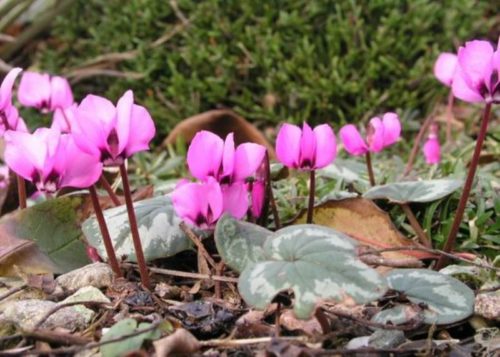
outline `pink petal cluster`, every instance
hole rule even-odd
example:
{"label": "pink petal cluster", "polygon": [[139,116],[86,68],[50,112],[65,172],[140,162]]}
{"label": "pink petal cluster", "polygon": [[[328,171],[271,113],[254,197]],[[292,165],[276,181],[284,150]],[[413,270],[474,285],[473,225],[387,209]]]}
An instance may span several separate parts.
{"label": "pink petal cluster", "polygon": [[97,158],[82,151],[76,145],[72,135],[62,134],[57,129],[39,128],[33,134],[16,131],[9,131],[5,133],[6,146],[5,151],[5,161],[12,170],[25,179],[34,183],[39,191],[51,194],[63,187],[87,188],[96,182],[102,173],[102,165]]}
{"label": "pink petal cluster", "polygon": [[438,129],[437,125],[432,125],[429,131],[428,137],[422,148],[427,165],[428,164],[437,164],[440,162],[441,154],[441,149],[438,136]]}
{"label": "pink petal cluster", "polygon": [[500,49],[495,50],[489,41],[474,40],[466,43],[465,46],[459,48],[457,65],[452,84],[452,89],[454,96],[467,102],[476,103],[474,102],[500,103]]}
{"label": "pink petal cluster", "polygon": [[399,118],[397,114],[389,112],[383,115],[383,118],[375,117],[370,120],[367,130],[366,137],[366,142],[362,137],[355,125],[348,124],[341,128],[339,134],[345,148],[348,153],[356,156],[365,154],[368,152],[379,152],[385,148],[397,142],[401,135],[401,126]]}
{"label": "pink petal cluster", "polygon": [[317,126],[313,129],[306,123],[304,123],[302,129],[296,125],[288,124],[283,124],[278,133],[276,141],[276,154],[279,161],[288,167],[303,170],[313,170],[325,167],[335,159],[336,155],[336,141],[334,133],[330,125],[324,124]]}
{"label": "pink petal cluster", "polygon": [[[266,150],[263,146],[252,143],[244,143],[235,148],[234,134],[230,133],[224,141],[216,134],[206,131],[200,131],[194,137],[189,147],[187,155],[187,163],[191,174],[202,182],[192,183],[181,182],[172,193],[172,201],[177,214],[191,224],[206,228],[212,227],[221,215],[226,212],[239,219],[247,213],[249,206],[249,193],[247,189],[246,179],[253,176],[263,161]],[[252,192],[256,196],[261,191]],[[256,199],[264,200],[260,197]]]}
{"label": "pink petal cluster", "polygon": [[57,76],[50,76],[50,74],[25,71],[27,72],[24,72],[19,85],[18,94],[18,100],[23,106],[36,108],[44,112],[52,112],[58,109],[63,109],[72,105],[74,100],[71,88],[68,82],[65,78]]}
{"label": "pink petal cluster", "polygon": [[451,86],[455,73],[458,60],[457,55],[452,53],[445,52],[440,54],[434,65],[434,75],[440,82],[449,87]]}
{"label": "pink petal cluster", "polygon": [[22,70],[21,68],[13,68],[4,78],[0,87],[0,136],[4,134],[6,131],[11,130],[27,131],[25,123],[19,115],[18,111],[12,103],[12,91],[14,83],[17,77]]}
{"label": "pink petal cluster", "polygon": [[142,106],[134,104],[133,92],[129,89],[118,101],[116,107],[108,100],[102,97],[94,95],[87,95],[74,112],[68,111],[68,117],[73,123],[72,133],[79,148],[90,155],[98,157],[105,166],[114,166],[121,165],[125,159],[137,152],[149,149],[149,144],[155,134],[155,128],[154,123],[147,109]]}

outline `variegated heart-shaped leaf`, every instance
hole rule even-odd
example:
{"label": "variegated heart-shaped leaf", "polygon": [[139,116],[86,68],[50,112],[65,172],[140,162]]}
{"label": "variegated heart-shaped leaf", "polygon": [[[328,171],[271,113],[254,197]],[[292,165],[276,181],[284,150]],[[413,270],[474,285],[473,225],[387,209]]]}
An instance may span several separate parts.
{"label": "variegated heart-shaped leaf", "polygon": [[308,318],[314,309],[315,305],[322,300],[332,300],[345,303],[364,303],[372,301],[383,295],[386,289],[385,279],[380,276],[376,271],[367,266],[358,259],[356,253],[357,243],[345,235],[335,230],[316,225],[297,225],[287,227],[276,232],[267,239],[264,245],[265,260],[246,266],[239,279],[239,289],[242,296],[248,304],[263,310],[280,291],[292,290],[295,294],[294,311],[297,317],[303,319]]}
{"label": "variegated heart-shaped leaf", "polygon": [[[170,197],[166,196],[160,196],[133,203],[145,257],[146,261],[172,256],[180,252],[191,248],[191,243],[179,226],[182,220],[175,214]],[[126,255],[128,261],[136,262],[135,251],[131,234],[126,206],[120,206],[103,211],[117,257]],[[89,243],[95,247],[103,258],[107,255],[104,246],[98,223],[94,215],[83,223],[82,229]]]}
{"label": "variegated heart-shaped leaf", "polygon": [[215,230],[215,240],[217,249],[225,264],[238,272],[242,272],[247,265],[264,260],[263,248],[265,241],[273,232],[254,224],[237,220],[226,214],[218,220]]}
{"label": "variegated heart-shaped leaf", "polygon": [[363,198],[374,199],[386,199],[397,203],[420,202],[429,202],[437,200],[446,196],[452,193],[456,190],[461,187],[463,181],[454,179],[440,179],[436,180],[418,181],[399,182],[373,187],[363,194]]}
{"label": "variegated heart-shaped leaf", "polygon": [[[404,293],[407,298],[412,302],[419,305],[423,310],[423,321],[429,324],[446,324],[455,322],[463,319],[469,316],[473,313],[474,301],[474,293],[469,287],[460,281],[452,277],[431,270],[421,269],[394,269],[386,277],[390,288]],[[398,311],[403,311],[401,307],[397,306],[391,309],[385,310],[374,316],[375,321],[382,322],[386,322],[388,318],[392,318],[402,314],[396,311],[392,312],[389,310],[399,309]],[[404,319],[399,319],[393,323],[401,323]],[[406,314],[407,317],[412,314]]]}

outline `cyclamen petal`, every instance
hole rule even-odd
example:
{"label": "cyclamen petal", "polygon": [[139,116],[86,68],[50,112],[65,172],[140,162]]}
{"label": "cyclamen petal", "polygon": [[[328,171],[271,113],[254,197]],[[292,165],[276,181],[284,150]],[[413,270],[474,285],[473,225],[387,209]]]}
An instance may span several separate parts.
{"label": "cyclamen petal", "polygon": [[18,91],[18,98],[21,104],[28,107],[34,107],[43,111],[53,111],[59,108],[62,109],[69,107],[73,104],[73,95],[69,83],[65,78],[57,76],[51,76],[45,73],[30,72],[28,71],[23,73]]}
{"label": "cyclamen petal", "polygon": [[50,110],[62,109],[70,107],[74,102],[72,91],[68,81],[64,77],[55,76],[51,78]]}
{"label": "cyclamen petal", "polygon": [[251,176],[256,172],[261,165],[263,161],[266,151],[265,147],[261,145],[253,143],[245,143],[238,146],[235,153],[234,158],[234,166],[233,177],[234,181],[242,181]]}
{"label": "cyclamen petal", "polygon": [[190,224],[198,226],[202,228],[213,228],[213,226],[223,212],[223,198],[220,186],[215,180],[210,178],[207,182],[201,183],[185,183],[177,186],[171,195],[175,213],[181,218]]}
{"label": "cyclamen petal", "polygon": [[316,155],[317,152],[315,135],[311,127],[306,123],[304,123],[302,130],[300,144],[300,150],[299,167],[307,169],[312,169],[315,167]]}
{"label": "cyclamen petal", "polygon": [[264,205],[265,193],[265,181],[257,180],[252,183],[250,193],[251,191],[251,213],[254,218],[258,218],[261,216]]}
{"label": "cyclamen petal", "polygon": [[313,131],[316,142],[315,165],[316,168],[322,168],[328,165],[335,160],[337,147],[336,146],[336,140],[335,135],[333,131],[329,125],[325,124],[314,127]]}
{"label": "cyclamen petal", "polygon": [[194,177],[200,180],[204,180],[211,176],[212,177],[218,177],[223,155],[224,143],[220,137],[213,133],[206,131],[200,131],[195,136],[191,142],[187,154],[187,162],[189,170]]}
{"label": "cyclamen petal", "polygon": [[438,140],[436,136],[432,137],[430,136],[425,143],[423,147],[423,151],[425,158],[427,164],[436,164],[440,162],[440,158],[441,154],[440,145]]}
{"label": "cyclamen petal", "polygon": [[384,125],[382,121],[377,117],[375,117],[370,120],[367,130],[366,140],[368,144],[369,151],[374,152],[380,152],[384,147]]}
{"label": "cyclamen petal", "polygon": [[298,167],[300,158],[301,141],[302,131],[298,126],[286,123],[281,126],[276,139],[276,153],[278,160],[286,166],[296,168]]}
{"label": "cyclamen petal", "polygon": [[482,86],[489,85],[488,80],[491,76],[493,69],[493,63],[492,59],[494,52],[492,45],[487,41],[474,40],[466,43],[464,47],[459,47],[458,58],[458,62],[463,71],[463,77],[468,86],[479,91]]}
{"label": "cyclamen petal", "polygon": [[222,159],[222,170],[218,169],[221,175],[221,178],[226,177],[231,177],[233,174],[235,162],[235,150],[234,135],[233,133],[229,133],[224,141],[224,145]]}
{"label": "cyclamen petal", "polygon": [[401,124],[398,115],[395,113],[389,112],[384,115],[382,120],[384,129],[383,132],[383,146],[386,147],[395,143],[400,139],[401,133]]}
{"label": "cyclamen petal", "polygon": [[4,78],[0,87],[0,112],[7,107],[12,105],[12,91],[14,83],[18,75],[22,72],[22,68],[12,68]]}
{"label": "cyclamen petal", "polygon": [[444,52],[446,53],[441,53],[435,63],[434,68],[434,74],[437,79],[442,83],[447,86],[451,86],[458,60],[457,54],[450,53]]}
{"label": "cyclamen petal", "polygon": [[240,219],[244,217],[248,210],[249,203],[248,200],[248,193],[246,189],[245,184],[241,182],[237,182],[230,185],[222,185],[223,205],[224,209],[223,210],[228,213],[235,218]]}
{"label": "cyclamen petal", "polygon": [[468,85],[463,77],[463,70],[458,66],[452,83],[452,89],[453,95],[457,98],[470,103],[478,103],[484,101],[484,99],[478,92],[471,89]]}
{"label": "cyclamen petal", "polygon": [[347,124],[340,129],[339,134],[340,137],[345,149],[349,154],[357,156],[363,155],[368,151],[368,147],[358,130],[355,126],[351,124]]}

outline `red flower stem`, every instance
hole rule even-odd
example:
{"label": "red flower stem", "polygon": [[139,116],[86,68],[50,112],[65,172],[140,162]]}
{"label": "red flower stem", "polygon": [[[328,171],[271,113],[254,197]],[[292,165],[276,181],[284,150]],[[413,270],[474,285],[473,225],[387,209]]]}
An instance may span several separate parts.
{"label": "red flower stem", "polygon": [[366,160],[367,169],[369,177],[370,184],[372,187],[376,185],[373,171],[371,159],[371,155],[369,151],[368,151],[365,156]]}
{"label": "red flower stem", "polygon": [[19,209],[23,209],[27,207],[26,187],[26,186],[24,178],[16,174],[17,182],[18,197],[19,203]]}
{"label": "red flower stem", "polygon": [[110,198],[115,206],[119,206],[122,204],[120,200],[114,191],[110,184],[106,179],[103,173],[100,178],[100,182],[102,186],[103,186],[107,193]]}
{"label": "red flower stem", "polygon": [[[478,135],[474,152],[470,164],[468,173],[460,199],[454,220],[445,244],[443,248],[444,252],[448,253],[451,251],[455,244],[456,239],[470,193],[477,168],[479,161],[481,150],[486,136],[488,124],[490,118],[492,103],[487,103],[484,110],[481,123],[479,135]],[[446,266],[449,260],[448,257],[442,255],[436,265],[435,270],[438,270]]]}
{"label": "red flower stem", "polygon": [[413,212],[410,207],[407,203],[404,203],[400,205],[402,208],[418,238],[423,245],[428,248],[432,248],[432,244],[431,241],[421,226]]}
{"label": "red flower stem", "polygon": [[309,224],[312,224],[313,222],[314,201],[315,195],[315,170],[311,170],[310,173],[309,197],[308,209],[307,214],[307,221],[305,221]]}
{"label": "red flower stem", "polygon": [[266,163],[265,162],[266,168],[266,194],[271,206],[272,211],[276,230],[280,229],[281,228],[281,224],[276,204],[273,193],[272,186],[271,172],[270,165],[270,161],[268,152],[266,151],[265,157]]}
{"label": "red flower stem", "polygon": [[420,146],[420,144],[427,130],[432,123],[434,114],[432,112],[426,119],[422,125],[416,137],[410,154],[405,168],[403,173],[403,177],[407,176],[413,168],[414,163],[416,159]]}
{"label": "red flower stem", "polygon": [[453,114],[452,116],[452,110],[454,102],[454,96],[452,91],[450,89],[449,97],[448,95],[448,100],[446,110],[446,119],[447,123],[446,132],[446,141],[448,144],[451,140],[451,126]]}
{"label": "red flower stem", "polygon": [[108,257],[109,263],[116,277],[121,277],[123,276],[116,256],[107,225],[100,205],[97,193],[95,186],[90,186],[89,190],[92,202],[101,233],[106,252]]}
{"label": "red flower stem", "polygon": [[123,188],[128,215],[131,232],[135,251],[141,279],[143,286],[149,289],[151,285],[141,243],[132,199],[129,182],[127,174],[127,170],[124,163],[120,165],[120,173],[122,178]]}

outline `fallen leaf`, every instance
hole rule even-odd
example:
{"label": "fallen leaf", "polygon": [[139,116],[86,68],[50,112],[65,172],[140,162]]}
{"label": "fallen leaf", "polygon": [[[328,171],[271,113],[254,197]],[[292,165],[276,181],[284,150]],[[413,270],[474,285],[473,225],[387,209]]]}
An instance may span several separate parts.
{"label": "fallen leaf", "polygon": [[186,142],[190,142],[194,136],[198,131],[205,130],[210,131],[224,138],[230,133],[234,132],[235,143],[238,144],[246,142],[253,142],[262,145],[266,147],[271,157],[275,155],[273,146],[268,141],[265,137],[256,127],[234,112],[226,109],[208,111],[185,119],[178,124],[170,133],[163,143],[165,145],[174,145],[178,138],[183,138]]}
{"label": "fallen leaf", "polygon": [[280,325],[290,331],[298,331],[306,334],[310,336],[320,336],[323,332],[321,326],[316,317],[313,316],[312,318],[305,320],[297,319],[292,310],[285,310],[280,316]]}
{"label": "fallen leaf", "polygon": [[80,226],[79,212],[83,201],[83,197],[75,196],[60,197],[46,201],[23,210],[19,210],[3,217],[0,221],[0,268],[5,275],[17,275],[15,265],[25,273],[32,274],[57,273],[63,273],[85,265],[89,263],[85,250],[85,245],[82,240],[83,236]]}
{"label": "fallen leaf", "polygon": [[153,342],[157,357],[166,357],[170,356],[174,354],[180,354],[189,355],[194,353],[198,351],[201,346],[198,340],[188,331],[184,329],[177,329],[174,333],[166,337]]}
{"label": "fallen leaf", "polygon": [[[332,228],[344,233],[357,240],[363,244],[378,249],[382,249],[398,247],[410,247],[415,246],[413,242],[404,237],[396,228],[392,222],[388,214],[383,211],[375,204],[369,200],[361,198],[354,198],[338,201],[330,201],[314,207],[314,223]],[[401,258],[405,258],[409,256],[421,259],[433,257],[433,254],[416,251],[396,251],[394,252],[383,252],[382,256],[396,259]],[[305,223],[306,219],[306,213],[303,213],[293,224]]]}

